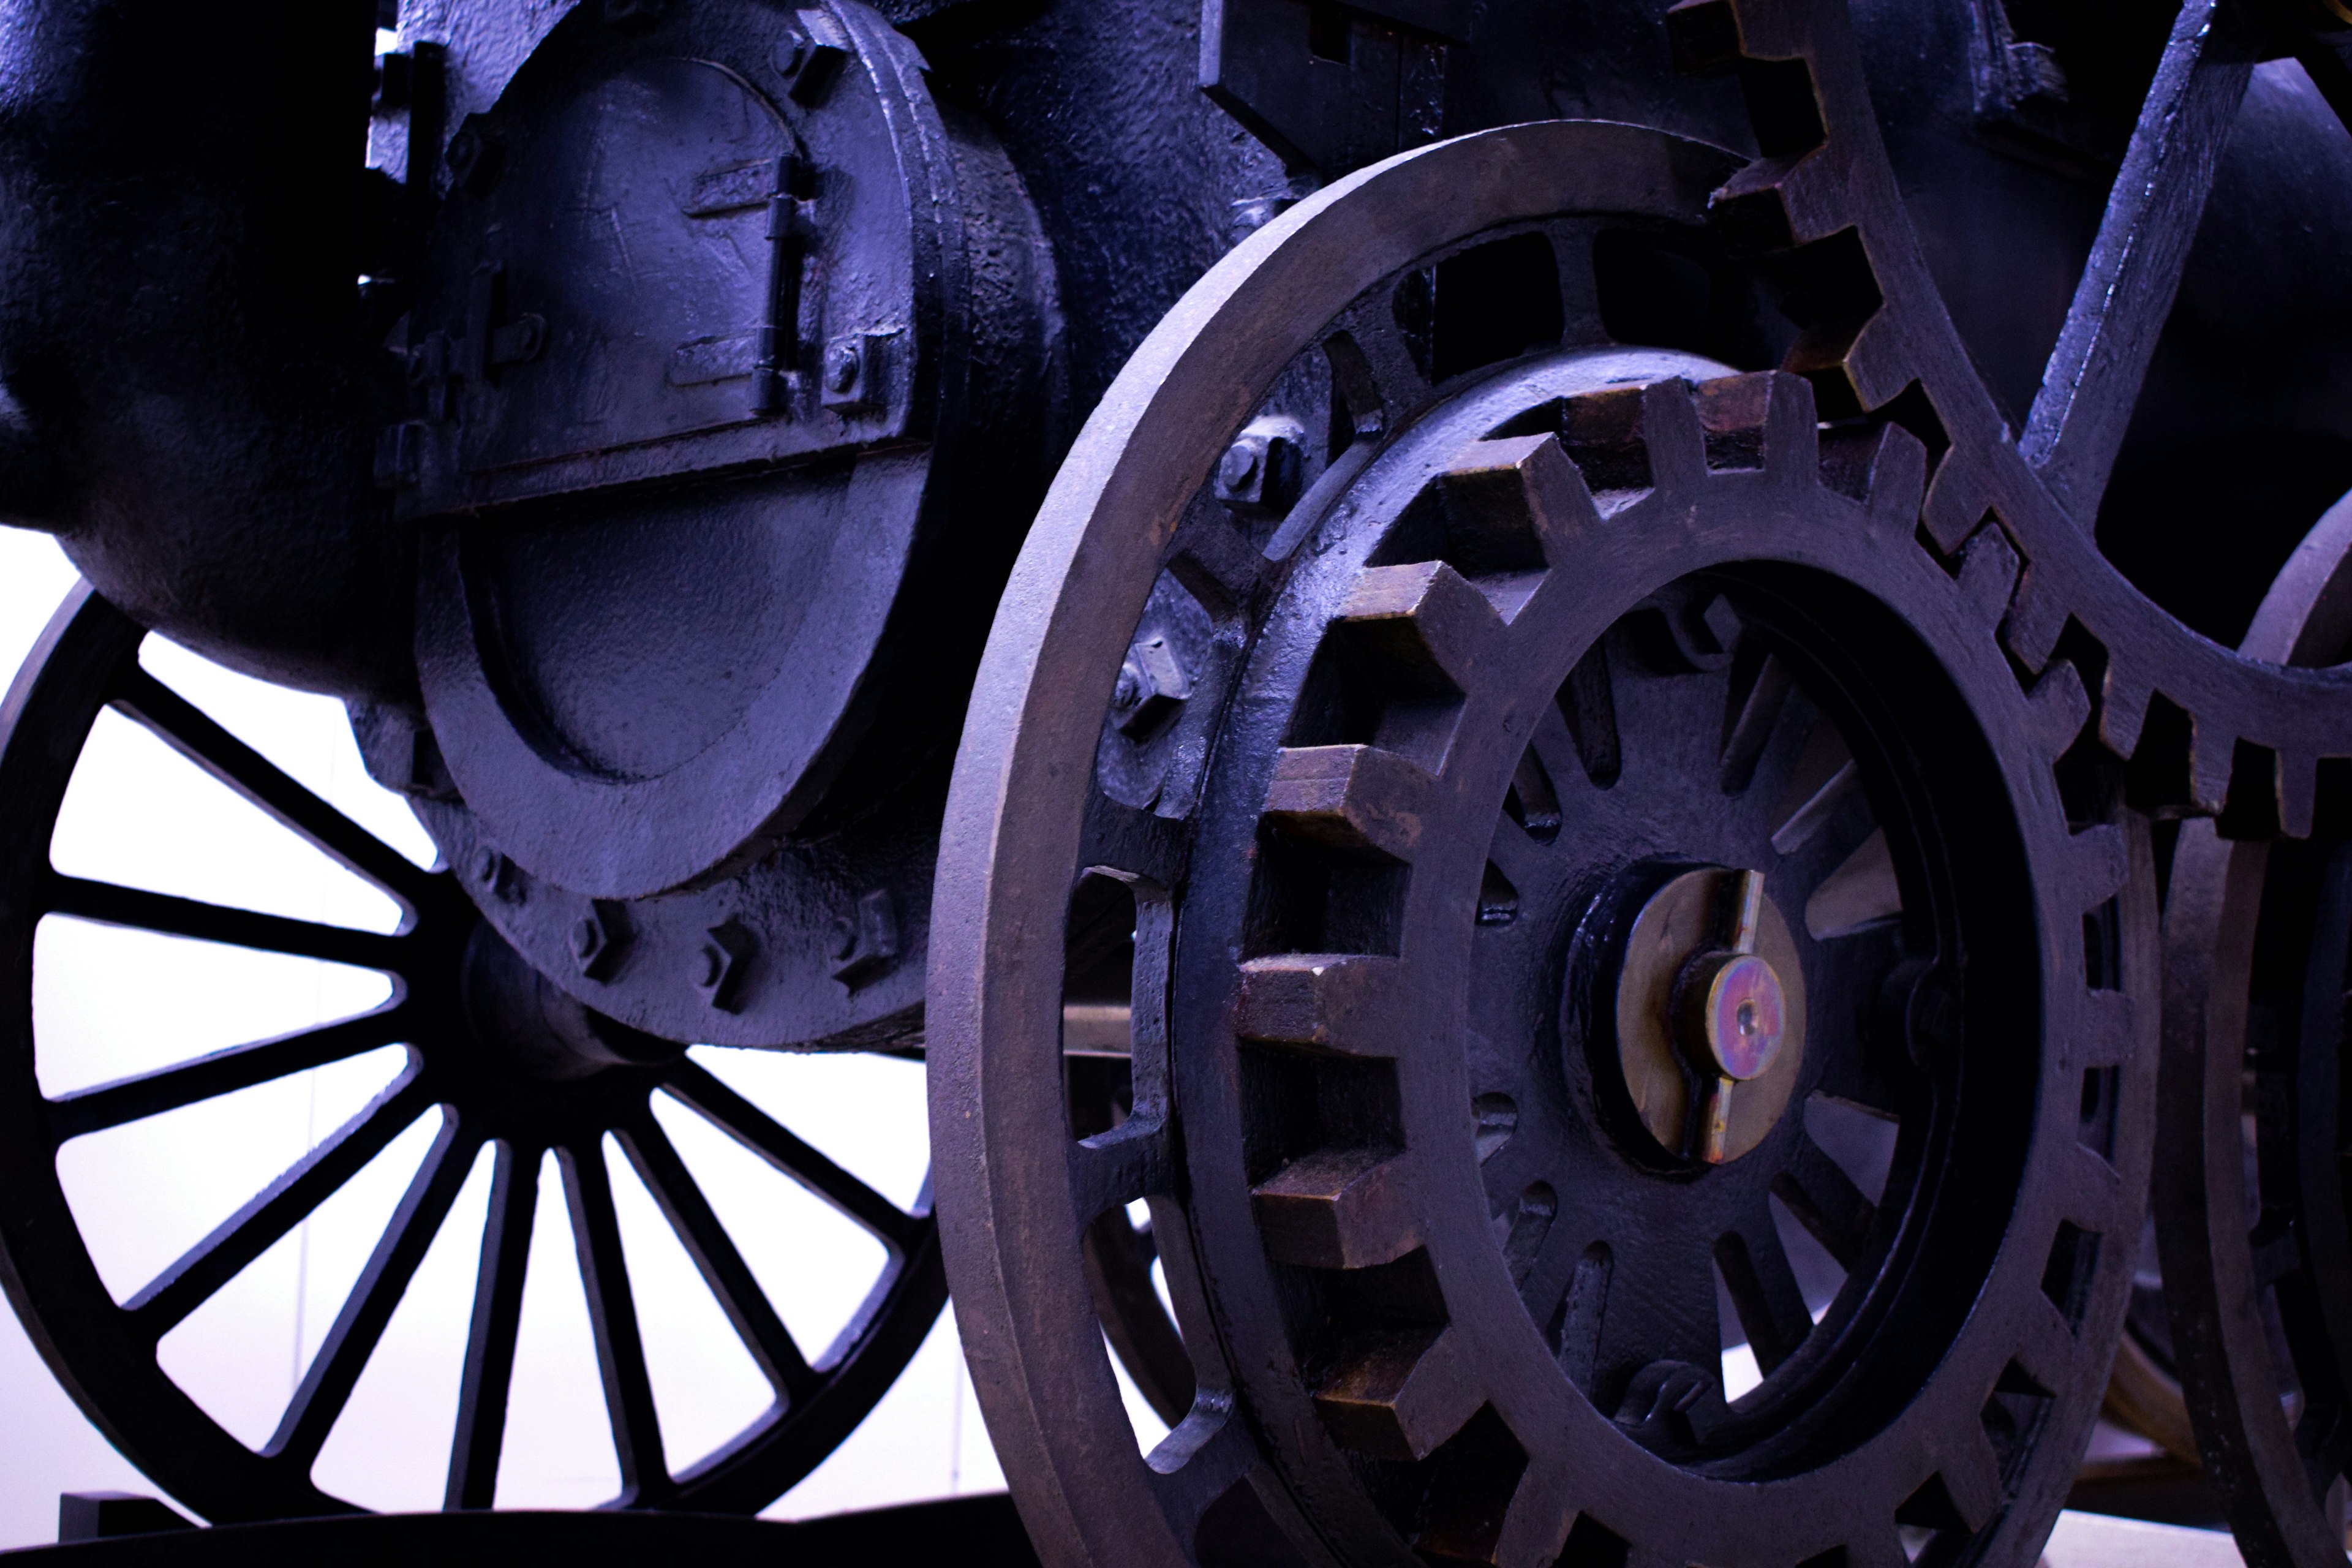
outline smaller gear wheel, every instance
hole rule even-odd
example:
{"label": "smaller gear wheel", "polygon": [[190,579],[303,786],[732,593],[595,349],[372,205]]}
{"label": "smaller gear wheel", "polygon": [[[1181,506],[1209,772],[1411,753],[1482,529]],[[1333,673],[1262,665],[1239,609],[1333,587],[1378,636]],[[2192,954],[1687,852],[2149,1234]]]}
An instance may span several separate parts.
{"label": "smaller gear wheel", "polygon": [[[2226,822],[2185,824],[2173,858],[2165,918],[2167,968],[2161,1136],[2179,1155],[2158,1165],[2153,1194],[2173,1353],[2205,1463],[2249,1564],[2312,1568],[2344,1561],[2343,1489],[2352,1459],[2352,1239],[2344,1159],[2346,995],[2352,991],[2352,844],[2335,824],[2305,841],[2231,841]],[[2310,533],[2267,595],[2241,651],[2284,666],[2335,664],[2352,647],[2352,503],[2338,503]]]}

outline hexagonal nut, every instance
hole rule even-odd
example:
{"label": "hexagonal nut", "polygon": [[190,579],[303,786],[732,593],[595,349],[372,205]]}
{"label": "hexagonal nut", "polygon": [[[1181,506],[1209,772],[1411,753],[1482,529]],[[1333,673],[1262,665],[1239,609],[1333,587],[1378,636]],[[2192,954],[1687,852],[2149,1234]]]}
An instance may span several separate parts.
{"label": "hexagonal nut", "polygon": [[1304,461],[1305,429],[1295,421],[1276,416],[1255,420],[1235,437],[1220,461],[1213,481],[1215,497],[1228,507],[1248,517],[1274,517],[1286,512],[1301,494]]}
{"label": "hexagonal nut", "polygon": [[840,413],[872,412],[882,408],[887,397],[887,333],[855,333],[835,337],[827,343],[819,369],[821,401],[825,408]]}
{"label": "hexagonal nut", "polygon": [[1192,692],[1190,679],[1164,636],[1153,635],[1138,640],[1122,666],[1113,698],[1111,718],[1120,732],[1134,740],[1147,740],[1165,725]]}
{"label": "hexagonal nut", "polygon": [[900,955],[901,946],[893,901],[887,889],[876,889],[864,895],[853,910],[833,921],[828,929],[828,953],[832,976],[854,990],[888,971]]}
{"label": "hexagonal nut", "polygon": [[732,916],[721,923],[708,929],[705,939],[693,956],[689,977],[696,989],[703,994],[709,1005],[719,1011],[733,1012],[740,1010],[740,989],[757,943],[754,936]]}
{"label": "hexagonal nut", "polygon": [[628,933],[618,907],[599,902],[573,921],[568,931],[568,944],[578,972],[585,978],[601,981],[611,977]]}
{"label": "hexagonal nut", "polygon": [[772,57],[775,68],[794,100],[813,108],[825,96],[850,54],[851,42],[838,20],[823,9],[799,10],[793,22],[778,39]]}

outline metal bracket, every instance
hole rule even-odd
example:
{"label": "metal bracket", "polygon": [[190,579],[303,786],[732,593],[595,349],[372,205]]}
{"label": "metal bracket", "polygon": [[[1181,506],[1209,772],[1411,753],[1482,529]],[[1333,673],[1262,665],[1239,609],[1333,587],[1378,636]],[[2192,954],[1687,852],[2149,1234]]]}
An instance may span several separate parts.
{"label": "metal bracket", "polygon": [[1200,85],[1211,97],[1297,171],[1310,171],[1325,181],[1443,135],[1450,56],[1468,41],[1470,24],[1466,0],[1204,0]]}

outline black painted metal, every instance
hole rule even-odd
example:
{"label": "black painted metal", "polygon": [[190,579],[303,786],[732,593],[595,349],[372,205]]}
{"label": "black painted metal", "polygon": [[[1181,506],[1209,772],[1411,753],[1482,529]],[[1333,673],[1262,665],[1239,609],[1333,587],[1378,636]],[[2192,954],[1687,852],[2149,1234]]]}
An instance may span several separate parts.
{"label": "black painted metal", "polygon": [[[1704,148],[1618,127],[1552,125],[1474,137],[1388,164],[1309,202],[1216,271],[1141,353],[1050,500],[1024,569],[1123,586],[1050,629],[999,643],[961,765],[941,930],[933,978],[934,1134],[963,1325],[1006,1468],[1047,1560],[1212,1561],[1236,1538],[1307,1560],[1712,1560],[1748,1549],[1892,1562],[1902,1526],[1983,1561],[2032,1561],[2095,1412],[2132,1258],[2091,1238],[2136,1233],[2149,1124],[2152,921],[2112,763],[2074,746],[2091,705],[2068,663],[2023,681],[1994,638],[2018,563],[1997,531],[1945,564],[1914,531],[1925,453],[1899,428],[1817,427],[1809,387],[1673,351],[1610,348],[1597,230],[1716,253],[1692,222],[1727,170]],[[1866,1142],[1806,1106],[1741,1161],[1696,1169],[1612,1110],[1584,978],[1606,981],[1611,879],[1661,858],[1772,868],[1766,887],[1800,920],[1810,1025],[1803,1089],[1885,1127],[1881,1185],[1861,1190]],[[1050,917],[1076,873],[1135,888],[1134,1115],[1079,1142],[1048,1077],[1054,977],[1011,973],[989,946]],[[1125,1423],[1076,1339],[1095,1310],[1072,1241],[1097,1215],[1146,1195],[1200,1392],[1150,1464],[1119,1453]],[[1115,698],[1118,651],[1158,636],[1195,672],[1182,718],[1214,739],[1171,754],[1152,800],[1126,794],[1135,739],[1069,702],[1072,689]],[[1216,500],[1222,433],[1281,417],[1310,431],[1303,500],[1279,524]],[[1752,1344],[1766,1382],[1727,1406],[1717,1333]],[[1785,1204],[1829,1255],[1801,1281],[1768,1200]]]}
{"label": "black painted metal", "polygon": [[[677,1047],[592,1013],[536,973],[477,914],[450,873],[422,870],[289,779],[139,666],[143,631],[85,586],[64,605],[0,710],[0,942],[6,954],[0,1027],[7,1201],[0,1206],[0,1280],[52,1370],[113,1443],[180,1500],[219,1521],[351,1511],[311,1482],[310,1468],[479,1153],[493,1151],[494,1177],[447,1479],[448,1507],[484,1510],[494,1499],[541,1161],[552,1152],[562,1170],[623,1482],[617,1507],[752,1512],[815,1466],[871,1408],[922,1341],[946,1296],[928,1197],[903,1212],[722,1084]],[[36,928],[55,915],[358,965],[392,977],[394,997],[376,1012],[51,1099],[42,1094],[32,994]],[[72,878],[50,868],[50,831],[87,734],[109,709],[138,722],[296,834],[398,900],[407,917],[397,935],[376,935]],[[405,1046],[410,1062],[396,1082],[120,1306],[100,1279],[59,1181],[56,1152],[68,1141],[388,1046]],[[157,1343],[421,1118],[437,1122],[438,1134],[273,1435],[257,1453],[219,1426],[158,1364]],[[797,1346],[650,1110],[657,1092],[685,1105],[858,1225],[887,1249],[887,1261],[841,1342],[822,1352]],[[706,1459],[675,1472],[666,1459],[604,1159],[608,1132],[626,1154],[773,1389],[765,1412]]]}
{"label": "black painted metal", "polygon": [[[2344,1483],[2352,1458],[2345,1415],[2352,1397],[2352,1240],[2342,1163],[2346,999],[2352,963],[2352,852],[2336,833],[2300,842],[2225,842],[2207,823],[2186,824],[2173,858],[2166,919],[2168,952],[2163,1135],[2180,1156],[2160,1172],[2154,1191],[2173,1357],[2215,1489],[2249,1563],[2263,1568],[2333,1563],[2344,1555]],[[2266,598],[2247,641],[2248,651],[2299,665],[2334,661],[2352,644],[2352,505],[2338,505],[2314,531]]]}
{"label": "black painted metal", "polygon": [[[1264,802],[1203,795],[1281,726],[1225,712],[1274,591],[1310,530],[1410,416],[1478,369],[1564,343],[1657,350],[1656,374],[1794,372],[1837,433],[1910,431],[1927,454],[1919,535],[1990,616],[2021,679],[2077,671],[2090,737],[2143,813],[2220,816],[2231,837],[2303,836],[2342,808],[2352,721],[2344,677],[2231,650],[2293,544],[2352,478],[2340,258],[2352,239],[2352,74],[2339,0],[2199,0],[2173,11],[1990,0],[1611,0],[1565,12],[1547,0],[584,1],[562,16],[496,0],[411,10],[398,51],[365,75],[366,5],[199,16],[157,0],[24,0],[0,13],[0,516],[58,531],[94,584],[133,616],[243,669],[346,696],[373,772],[411,796],[453,872],[434,883],[449,931],[481,913],[474,973],[553,1027],[504,1114],[569,1115],[588,1085],[662,1073],[681,1040],[789,1048],[923,1049],[927,967],[963,1051],[983,981],[1019,999],[1064,920],[1073,816],[1008,862],[992,818],[948,829],[942,931],[931,920],[952,741],[992,606],[1001,647],[1046,646],[1101,621],[1103,647],[1039,689],[1068,713],[1006,710],[1003,670],[965,732],[965,776],[1042,746],[1103,785],[1089,826],[1148,950],[1174,937],[1189,826],[1243,835]],[[1369,253],[1429,224],[1387,304],[1297,367],[1243,374],[1303,295],[1218,327],[1228,357],[1181,397],[1125,363],[1170,311],[1177,339],[1216,314],[1192,288],[1238,241],[1352,171],[1449,136],[1569,116],[1685,140],[1603,142],[1612,220],[1564,216],[1440,267],[1423,266],[1495,193],[1435,191],[1330,230]],[[1134,425],[1148,396],[1192,510],[1171,560],[999,587],[1077,419]],[[1180,1339],[1150,1279],[1192,1270],[1190,1221],[1157,1207],[1149,1231],[1107,1210],[1080,1242],[1050,1213],[1023,1242],[1072,1265],[1148,1398],[1166,1413],[1227,1395],[1203,1373],[1206,1298]],[[1173,1080],[1144,1056],[1042,1075],[1029,1128],[965,1147],[960,1179],[983,1184],[1021,1139],[1102,1127],[1138,1180],[1234,1193],[1231,1156],[1154,1142]],[[1475,891],[1482,943],[1561,926],[1628,854],[1732,858],[1745,843],[1687,775],[1643,783],[1636,827]],[[23,905],[390,963],[388,945],[60,881],[5,890]],[[1513,1163],[1611,1114],[1591,1084],[1539,1116],[1507,1085],[1473,1116],[1499,1146],[1497,1211],[1557,1230],[1584,1211]],[[1620,710],[1617,746],[1714,729],[1732,700],[1688,672]],[[1682,1224],[1758,1248],[1759,1155],[1698,1181]],[[1555,984],[1473,1011],[1483,1037],[1541,1032]],[[1072,1366],[997,1365],[1016,1406],[1094,1373],[1087,1335]],[[1821,1352],[1761,1271],[1747,1295],[1793,1363]],[[1601,489],[1649,442],[1623,430],[1567,447]],[[1989,818],[1908,828],[1910,803],[1877,826],[1972,847],[2000,836]],[[1160,1029],[1148,987],[1060,998]],[[1513,786],[1517,831],[1566,804],[1543,769]],[[1705,1304],[1682,1297],[1656,1363],[1696,1357]],[[1104,472],[1107,435],[1066,468],[1049,526]],[[1281,1486],[1322,1498],[1329,1477],[1284,1436]],[[1393,1498],[1323,1537],[1393,1544]],[[1870,967],[1808,979],[1849,1021]],[[1349,860],[1340,904],[1380,909],[1379,877]],[[1917,752],[1902,724],[1846,718],[1884,752]],[[404,176],[351,177],[368,115],[377,160]],[[1051,1504],[1042,1531],[1066,1558],[1078,1528]],[[1977,712],[1999,757],[2025,742]]]}
{"label": "black painted metal", "polygon": [[557,1557],[569,1563],[625,1567],[650,1561],[777,1565],[781,1568],[858,1568],[870,1563],[959,1563],[976,1568],[1031,1568],[1036,1562],[1008,1499],[997,1493],[786,1522],[681,1512],[475,1512],[311,1519],[125,1537],[7,1553],[29,1563],[88,1564],[91,1568],[195,1568],[213,1563],[265,1568],[309,1568],[325,1560],[362,1568],[413,1563],[422,1559],[470,1560]]}

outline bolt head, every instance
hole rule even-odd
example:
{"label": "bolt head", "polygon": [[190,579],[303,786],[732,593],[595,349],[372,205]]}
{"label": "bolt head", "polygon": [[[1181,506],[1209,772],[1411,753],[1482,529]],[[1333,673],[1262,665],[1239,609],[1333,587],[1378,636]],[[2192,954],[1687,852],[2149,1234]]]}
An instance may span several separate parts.
{"label": "bolt head", "polygon": [[1244,440],[1238,441],[1229,447],[1221,462],[1218,476],[1219,483],[1228,490],[1239,491],[1245,488],[1260,468],[1261,455],[1255,443]]}
{"label": "bolt head", "polygon": [[499,880],[503,858],[493,848],[484,847],[477,849],[473,858],[472,869],[476,880],[486,886],[493,885]]}
{"label": "bolt head", "polygon": [[1146,740],[1164,726],[1191,694],[1190,679],[1164,637],[1153,636],[1139,640],[1123,665],[1113,697],[1112,717],[1118,730],[1131,739]]}
{"label": "bolt head", "polygon": [[859,378],[859,355],[854,344],[843,343],[835,346],[828,357],[827,373],[827,384],[835,393],[847,393],[855,387]]}
{"label": "bolt head", "polygon": [[1298,498],[1302,480],[1304,430],[1293,420],[1271,416],[1254,422],[1241,432],[1220,459],[1213,485],[1217,500],[1246,517],[1273,517],[1287,511]]}
{"label": "bolt head", "polygon": [[588,917],[582,917],[574,922],[571,930],[571,948],[575,957],[583,961],[593,957],[602,945],[603,936],[595,921]]}
{"label": "bolt head", "polygon": [[696,987],[708,991],[716,989],[723,979],[727,966],[726,955],[715,942],[706,942],[695,957],[692,972]]}
{"label": "bolt head", "polygon": [[1703,1055],[1724,1078],[1741,1082],[1762,1075],[1776,1058],[1786,1034],[1786,997],[1780,977],[1769,962],[1755,954],[1736,954],[1701,960],[1713,968],[1701,1005],[1698,1023]]}
{"label": "bolt head", "polygon": [[855,921],[846,917],[838,917],[830,921],[827,931],[828,951],[831,958],[836,962],[848,959],[856,949],[857,939],[857,928]]}
{"label": "bolt head", "polygon": [[808,61],[812,49],[812,40],[798,27],[787,29],[778,39],[772,52],[773,66],[779,74],[787,79],[797,77]]}
{"label": "bolt head", "polygon": [[451,139],[445,153],[445,161],[454,188],[470,196],[482,197],[496,184],[501,163],[500,150],[493,138],[470,124],[461,127]]}

